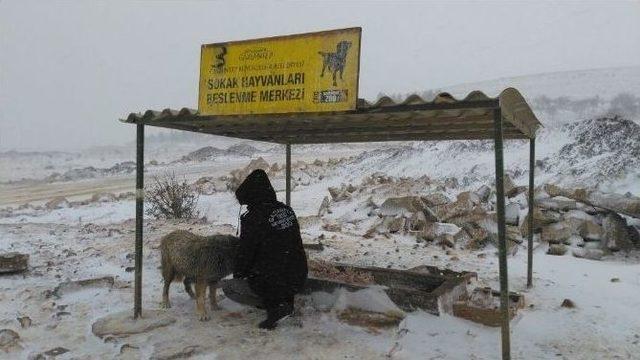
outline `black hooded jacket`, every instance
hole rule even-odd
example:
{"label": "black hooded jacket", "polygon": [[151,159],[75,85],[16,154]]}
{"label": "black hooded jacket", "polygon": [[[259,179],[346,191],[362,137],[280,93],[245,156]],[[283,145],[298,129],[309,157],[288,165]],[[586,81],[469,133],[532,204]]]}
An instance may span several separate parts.
{"label": "black hooded jacket", "polygon": [[277,201],[275,192],[264,170],[254,170],[244,181],[236,191],[236,197],[241,205],[248,205],[248,210],[241,218],[241,246],[237,254],[234,272],[234,278],[248,278],[250,287],[260,296],[267,299],[276,299],[289,297],[301,290],[307,277],[308,272],[306,255],[303,249],[299,226],[295,213],[289,206]]}

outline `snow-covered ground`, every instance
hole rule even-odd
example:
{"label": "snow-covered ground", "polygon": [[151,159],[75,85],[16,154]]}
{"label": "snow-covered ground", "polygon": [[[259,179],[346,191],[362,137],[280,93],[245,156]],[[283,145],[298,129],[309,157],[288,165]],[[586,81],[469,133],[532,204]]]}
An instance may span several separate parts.
{"label": "snow-covered ground", "polygon": [[[420,311],[408,314],[397,328],[376,331],[343,324],[330,312],[320,312],[310,305],[303,308],[300,322],[286,322],[274,332],[258,331],[255,327],[263,315],[261,311],[241,306],[226,299],[221,302],[223,310],[212,313],[212,321],[202,323],[197,321],[193,303],[177,283],[172,288],[173,309],[167,310],[179,320],[175,324],[143,334],[103,341],[91,335],[91,325],[97,318],[120,311],[131,311],[133,291],[131,285],[133,275],[125,270],[133,265],[133,222],[115,217],[110,224],[91,225],[105,221],[99,215],[94,222],[58,224],[59,220],[43,218],[36,222],[0,225],[3,236],[0,251],[17,251],[31,254],[31,271],[25,275],[3,276],[0,315],[2,327],[18,330],[23,348],[20,356],[41,352],[60,346],[70,350],[67,358],[101,358],[117,356],[125,343],[138,348],[136,357],[163,351],[173,353],[197,344],[203,358],[286,358],[332,359],[339,358],[373,359],[378,358],[411,359],[440,358],[463,359],[495,359],[500,352],[500,331],[447,315],[438,317]],[[534,289],[526,290],[526,254],[524,246],[509,261],[510,290],[524,293],[527,306],[512,323],[512,345],[514,358],[545,359],[553,357],[572,359],[617,358],[634,359],[640,349],[637,295],[640,291],[640,270],[638,254],[614,256],[598,261],[545,255],[545,244],[534,251]],[[357,264],[405,268],[426,264],[457,270],[477,271],[480,284],[498,288],[497,258],[491,245],[480,252],[460,249],[445,251],[436,247],[414,249],[415,241],[401,236],[373,239],[322,232],[327,235],[323,241],[327,249],[319,253],[311,253],[311,257]],[[228,203],[217,210],[228,214],[210,224],[168,224],[158,221],[148,221],[145,229],[143,305],[145,309],[158,308],[162,286],[159,271],[158,237],[178,226],[200,233],[233,232],[235,205],[227,194],[217,197],[215,203]],[[92,278],[113,275],[117,284],[112,288],[93,288],[65,294],[58,298],[47,298],[46,293],[63,281]],[[34,323],[29,328],[21,329],[16,319],[28,315]],[[569,310],[560,306],[565,297],[573,300],[577,307]],[[133,209],[133,203],[124,203],[123,208]]]}
{"label": "snow-covered ground", "polygon": [[[197,322],[193,302],[177,283],[172,288],[172,308],[166,311],[178,321],[168,326],[128,337],[100,339],[92,334],[91,325],[102,316],[132,309],[134,202],[131,198],[51,209],[35,208],[57,196],[80,202],[99,192],[122,193],[133,190],[133,174],[127,170],[99,171],[133,159],[134,146],[95,149],[74,153],[1,153],[0,167],[13,170],[0,174],[0,252],[15,251],[31,254],[29,273],[0,277],[0,328],[19,332],[21,349],[8,353],[0,351],[0,358],[24,358],[59,346],[70,350],[56,358],[164,358],[192,351],[194,358],[319,359],[494,359],[500,356],[500,331],[448,315],[436,316],[420,311],[408,313],[399,326],[388,329],[363,328],[342,323],[333,311],[319,311],[326,299],[312,296],[302,298],[300,315],[271,333],[255,329],[264,313],[223,299],[222,310],[213,312],[211,322]],[[516,254],[509,257],[510,289],[524,294],[526,305],[512,322],[512,355],[520,359],[632,359],[640,357],[640,254],[636,251],[608,255],[600,261],[546,255],[547,243],[534,242],[534,289],[526,289],[526,244],[519,245]],[[582,111],[537,112],[545,126],[537,140],[537,184],[585,185],[609,192],[640,194],[640,134],[637,117],[597,119],[606,113],[613,99],[622,92],[640,96],[640,67],[537,75],[443,88],[457,96],[478,88],[493,96],[506,85],[519,88],[530,101],[543,95],[552,98],[567,96],[573,101],[598,96],[603,100],[586,115]],[[374,172],[415,179],[425,175],[437,182],[455,178],[458,184],[442,190],[451,200],[461,191],[492,183],[494,162],[491,142],[466,143],[462,142],[416,143],[335,146],[305,146],[294,148],[294,161],[335,160],[316,175],[295,166],[292,204],[299,217],[316,215],[329,187],[340,187],[342,183],[357,185]],[[478,285],[499,288],[496,249],[490,244],[480,250],[425,245],[402,233],[370,237],[361,236],[370,216],[362,197],[351,201],[335,202],[322,220],[342,224],[340,231],[327,230],[313,221],[302,228],[305,242],[323,241],[324,251],[308,251],[311,258],[363,265],[406,269],[423,264],[478,273]],[[149,141],[146,156],[148,185],[154,175],[173,170],[191,183],[204,176],[222,177],[260,155],[268,162],[283,164],[283,149],[269,145],[209,138],[186,142]],[[161,289],[158,238],[174,229],[182,228],[203,234],[236,232],[239,206],[229,190],[201,196],[198,207],[208,222],[169,222],[145,218],[143,308],[158,309]],[[528,143],[510,142],[505,149],[506,170],[519,186],[528,183]],[[237,144],[251,144],[257,151],[250,156],[232,153],[200,161],[180,161],[184,155],[208,145],[223,149]],[[114,286],[95,286],[50,296],[61,282],[112,275]],[[33,325],[22,329],[16,318],[30,316]],[[283,200],[283,178],[279,174],[273,182]],[[69,180],[48,177],[55,173],[78,176]],[[560,307],[564,299],[572,299],[576,308]],[[17,209],[28,201],[32,206]]]}

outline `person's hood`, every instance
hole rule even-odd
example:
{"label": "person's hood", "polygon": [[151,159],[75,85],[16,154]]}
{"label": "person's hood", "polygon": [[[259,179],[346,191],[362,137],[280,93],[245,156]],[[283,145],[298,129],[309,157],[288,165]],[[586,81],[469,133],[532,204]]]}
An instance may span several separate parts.
{"label": "person's hood", "polygon": [[276,194],[264,170],[258,169],[250,173],[238,188],[235,193],[237,199],[240,204],[249,206],[267,202],[272,202],[276,201]]}

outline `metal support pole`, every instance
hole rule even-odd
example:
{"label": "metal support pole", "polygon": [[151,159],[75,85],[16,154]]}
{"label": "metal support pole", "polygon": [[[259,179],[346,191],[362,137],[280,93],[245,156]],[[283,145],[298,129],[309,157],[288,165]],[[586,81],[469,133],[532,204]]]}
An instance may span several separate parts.
{"label": "metal support pole", "polygon": [[505,234],[506,233],[505,218],[504,176],[503,151],[503,136],[501,108],[494,109],[495,147],[495,160],[496,182],[498,232],[499,254],[500,299],[501,317],[502,360],[510,359],[509,300],[507,264],[507,250]]}
{"label": "metal support pole", "polygon": [[138,123],[137,128],[137,133],[136,172],[136,218],[135,241],[135,273],[134,296],[134,320],[142,316],[142,273],[143,239],[143,217],[144,195],[144,143],[144,125]]}
{"label": "metal support pole", "polygon": [[291,205],[291,146],[290,144],[286,144],[286,205],[289,206]]}
{"label": "metal support pole", "polygon": [[529,230],[528,235],[528,250],[527,273],[527,287],[530,288],[533,286],[532,280],[533,252],[533,236],[535,227],[534,218],[534,182],[535,160],[535,137],[530,140],[530,148],[529,189],[528,206],[529,208],[528,225]]}

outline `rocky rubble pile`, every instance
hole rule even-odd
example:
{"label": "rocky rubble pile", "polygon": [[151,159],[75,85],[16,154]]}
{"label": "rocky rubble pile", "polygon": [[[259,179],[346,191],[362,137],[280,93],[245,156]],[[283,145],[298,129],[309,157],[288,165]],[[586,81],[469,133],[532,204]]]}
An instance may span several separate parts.
{"label": "rocky rubble pile", "polygon": [[[432,243],[445,248],[481,249],[488,243],[498,244],[495,189],[485,184],[474,191],[460,191],[454,199],[450,199],[449,194],[458,184],[450,179],[435,181],[425,176],[417,179],[395,178],[380,174],[373,174],[359,185],[345,184],[338,188],[330,188],[318,212],[318,216],[330,215],[334,204],[366,198],[363,204],[368,210],[368,217],[373,218],[372,225],[362,234],[366,238],[402,234],[414,236],[419,243]],[[571,248],[573,256],[597,259],[610,252],[631,250],[640,247],[639,222],[629,223],[625,217],[640,218],[640,198],[627,195],[607,194],[582,189],[568,190],[549,185],[535,189],[534,214],[536,239],[550,244],[549,254],[563,255]],[[515,185],[507,175],[505,181],[505,195],[506,235],[509,252],[513,254],[529,234],[527,187]],[[330,231],[341,231],[340,221],[325,221],[324,229]]]}
{"label": "rocky rubble pile", "polygon": [[[243,168],[232,170],[228,175],[217,177],[202,177],[192,184],[192,188],[200,194],[205,195],[210,195],[217,192],[230,191],[234,191],[251,172],[258,169],[262,169],[267,173],[271,180],[284,178],[285,174],[285,170],[284,165],[277,163],[270,164],[260,156],[256,159],[252,160]],[[323,179],[327,171],[337,166],[345,163],[349,159],[344,158],[340,159],[331,159],[327,161],[323,161],[318,159],[310,163],[302,161],[297,161],[292,163],[292,188],[294,189],[298,186],[307,186]]]}
{"label": "rocky rubble pile", "polygon": [[[345,201],[351,201],[366,196],[365,206],[368,210],[368,216],[373,219],[372,226],[362,234],[366,239],[395,233],[413,235],[419,243],[434,243],[445,248],[463,247],[476,249],[482,247],[488,242],[497,242],[497,226],[493,200],[495,196],[489,186],[483,186],[474,191],[461,191],[453,201],[447,194],[460,186],[453,177],[440,181],[424,176],[416,179],[390,177],[380,173],[376,173],[364,179],[360,185],[347,184],[337,188],[329,188],[329,196],[325,198],[319,210],[320,216],[331,212],[333,204]],[[520,208],[527,204],[520,201],[521,206],[514,200],[509,206],[510,223],[507,234],[511,244],[510,248],[515,250],[514,243],[521,243],[522,239],[517,228]],[[514,199],[527,188],[519,188],[508,181],[507,192]]]}
{"label": "rocky rubble pile", "polygon": [[71,169],[61,174],[56,172],[46,177],[43,181],[47,182],[74,181],[84,179],[96,178],[106,176],[120,175],[133,173],[136,169],[136,163],[132,161],[126,161],[124,162],[118,163],[109,168],[96,168],[92,166],[81,168]]}
{"label": "rocky rubble pile", "polygon": [[222,156],[252,156],[260,151],[256,148],[247,144],[238,144],[231,146],[227,149],[220,149],[215,147],[209,146],[201,148],[190,153],[173,162],[200,162],[214,160]]}
{"label": "rocky rubble pile", "polygon": [[[540,233],[541,240],[550,244],[548,253],[552,255],[563,255],[570,250],[574,256],[595,259],[599,259],[608,252],[627,251],[640,248],[640,227],[637,220],[640,216],[640,198],[629,195],[607,194],[585,189],[566,189],[551,185],[545,185],[544,190],[549,197],[538,201],[534,217],[536,225],[535,231]],[[528,233],[528,226],[524,224],[521,228],[523,233]]]}
{"label": "rocky rubble pile", "polygon": [[548,159],[543,159],[542,163],[545,164],[543,171],[556,174],[562,174],[583,179],[589,178],[595,184],[599,182],[609,182],[613,179],[623,177],[627,174],[629,170],[640,168],[640,125],[630,120],[615,116],[581,121],[563,126],[561,130],[567,132],[572,140],[563,146],[555,157]]}

